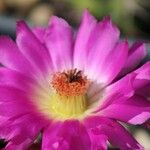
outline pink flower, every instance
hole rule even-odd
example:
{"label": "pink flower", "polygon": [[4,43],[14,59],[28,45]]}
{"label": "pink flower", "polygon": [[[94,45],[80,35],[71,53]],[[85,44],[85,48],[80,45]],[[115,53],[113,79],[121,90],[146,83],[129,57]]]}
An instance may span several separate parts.
{"label": "pink flower", "polygon": [[150,101],[148,100],[150,96],[150,62],[148,62],[140,68],[136,70],[135,69],[146,54],[143,43],[136,43],[129,49],[127,41],[119,41],[119,31],[116,26],[112,24],[110,18],[106,17],[100,22],[96,22],[98,21],[85,10],[82,21],[76,36],[73,35],[72,29],[65,20],[56,17],[52,17],[47,28],[38,28],[31,30],[23,20],[17,23],[17,32],[16,43],[7,36],[0,36],[0,62],[4,65],[0,69],[0,138],[4,139],[9,142],[4,150],[26,150],[33,143],[40,133],[42,137],[42,150],[52,150],[56,149],[63,150],[103,150],[107,149],[107,143],[109,142],[116,147],[125,150],[140,150],[144,149],[120,123],[120,121],[133,125],[142,124],[150,119]]}

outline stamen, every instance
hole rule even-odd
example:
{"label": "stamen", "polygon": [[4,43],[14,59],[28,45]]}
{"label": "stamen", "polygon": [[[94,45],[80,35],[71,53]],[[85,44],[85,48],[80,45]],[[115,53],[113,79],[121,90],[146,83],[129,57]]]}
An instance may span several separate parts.
{"label": "stamen", "polygon": [[61,118],[72,118],[77,117],[83,114],[83,113],[87,108],[87,100],[86,96],[82,95],[84,96],[75,96],[71,97],[70,95],[70,97],[62,96],[55,94],[53,95],[52,96],[52,108],[54,112],[53,111],[54,116],[57,116]]}
{"label": "stamen", "polygon": [[73,69],[75,70],[70,70],[66,72],[58,73],[57,73],[53,76],[52,81],[51,83],[53,87],[56,91],[57,92],[61,95],[68,96],[75,96],[84,95],[86,92],[89,86],[89,81],[86,76],[83,76],[81,71],[77,71],[77,69]]}
{"label": "stamen", "polygon": [[66,118],[78,117],[78,116],[82,115],[87,108],[87,104],[88,105],[86,93],[90,83],[86,76],[83,75],[82,71],[77,71],[77,69],[73,69],[66,72],[62,72],[62,73],[59,72],[53,75],[52,79],[51,84],[54,90],[54,91],[51,96],[51,106],[53,110],[53,115],[57,117]]}

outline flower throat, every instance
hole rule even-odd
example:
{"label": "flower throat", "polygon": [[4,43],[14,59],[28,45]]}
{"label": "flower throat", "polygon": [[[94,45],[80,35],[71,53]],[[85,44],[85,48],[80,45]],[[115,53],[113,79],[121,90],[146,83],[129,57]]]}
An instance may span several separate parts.
{"label": "flower throat", "polygon": [[82,71],[78,71],[77,69],[71,69],[73,70],[69,70],[66,72],[58,72],[53,75],[51,84],[54,90],[53,94],[52,95],[52,104],[53,110],[54,110],[56,115],[60,115],[62,117],[68,117],[72,118],[73,117],[77,117],[81,115],[86,110],[87,106],[87,98],[86,96],[87,90],[89,86],[89,81],[86,76],[83,75]]}

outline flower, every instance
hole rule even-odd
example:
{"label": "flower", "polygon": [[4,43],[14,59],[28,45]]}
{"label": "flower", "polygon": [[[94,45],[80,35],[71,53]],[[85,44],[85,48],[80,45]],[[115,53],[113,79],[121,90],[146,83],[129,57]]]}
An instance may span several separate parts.
{"label": "flower", "polygon": [[107,141],[116,147],[124,150],[133,149],[142,150],[143,148],[123,126],[120,122],[124,122],[133,125],[142,124],[150,119],[150,103],[149,99],[150,79],[150,62],[148,62],[135,71],[135,69],[146,54],[145,46],[139,42],[128,48],[128,41],[119,41],[119,31],[116,26],[112,23],[109,17],[104,18],[101,22],[97,22],[95,18],[87,11],[85,11],[77,34],[74,36],[71,28],[65,20],[57,17],[52,17],[47,28],[39,28],[30,29],[23,20],[17,23],[17,30],[16,43],[7,36],[0,36],[0,61],[3,66],[0,70],[0,138],[5,139],[8,143],[4,150],[26,150],[37,138],[41,133],[42,139],[42,150],[51,150],[55,149],[64,150],[93,150],[98,149],[103,150],[107,149]]}

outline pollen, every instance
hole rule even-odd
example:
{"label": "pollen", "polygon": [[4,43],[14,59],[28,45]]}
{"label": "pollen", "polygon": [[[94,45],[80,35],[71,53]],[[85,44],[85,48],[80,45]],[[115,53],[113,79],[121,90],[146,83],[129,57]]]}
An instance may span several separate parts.
{"label": "pollen", "polygon": [[85,95],[89,86],[89,82],[90,83],[86,76],[83,75],[82,71],[77,71],[77,69],[71,69],[73,70],[69,70],[66,72],[59,73],[59,72],[55,74],[54,75],[52,79],[52,83],[51,81],[52,86],[56,91],[59,95],[68,96],[76,96]]}
{"label": "pollen", "polygon": [[52,90],[50,95],[49,96],[50,98],[49,102],[48,100],[40,102],[42,103],[41,106],[53,116],[53,117],[58,119],[79,118],[84,115],[85,111],[87,110],[88,104],[87,91],[89,87],[90,83],[90,82],[87,78],[82,72],[83,71],[78,71],[77,69],[73,69],[65,72],[58,72],[56,73],[52,76],[50,84],[53,90]]}

